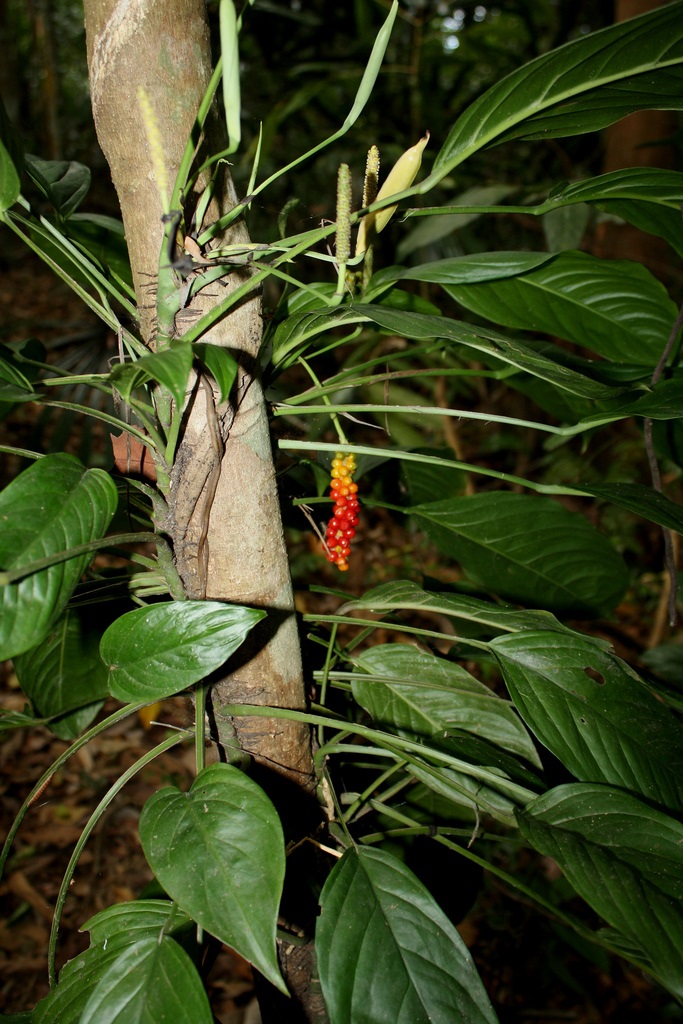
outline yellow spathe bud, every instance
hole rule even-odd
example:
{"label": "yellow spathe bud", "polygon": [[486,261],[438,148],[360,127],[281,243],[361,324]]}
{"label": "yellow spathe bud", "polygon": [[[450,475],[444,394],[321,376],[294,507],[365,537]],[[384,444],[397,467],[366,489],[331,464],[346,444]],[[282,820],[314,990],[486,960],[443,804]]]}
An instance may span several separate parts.
{"label": "yellow spathe bud", "polygon": [[[401,192],[410,187],[414,181],[421,164],[422,154],[430,138],[428,130],[419,142],[402,154],[389,173],[376,198],[380,200]],[[378,233],[383,230],[395,212],[398,203],[368,216],[361,221],[355,255],[359,255],[367,249],[367,240],[372,233]]]}
{"label": "yellow spathe bud", "polygon": [[[410,187],[414,181],[421,164],[422,154],[429,141],[430,133],[426,132],[419,142],[402,154],[389,173],[377,196],[377,201],[402,191]],[[397,204],[381,210],[376,213],[374,223],[375,230],[378,234],[386,225],[397,208]]]}

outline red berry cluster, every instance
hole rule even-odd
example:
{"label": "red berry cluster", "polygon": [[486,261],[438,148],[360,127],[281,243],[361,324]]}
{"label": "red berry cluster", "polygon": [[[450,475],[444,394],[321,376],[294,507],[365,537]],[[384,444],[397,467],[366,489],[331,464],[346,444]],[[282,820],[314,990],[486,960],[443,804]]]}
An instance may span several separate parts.
{"label": "red berry cluster", "polygon": [[347,455],[337,452],[332,462],[330,498],[335,502],[333,513],[326,531],[327,558],[331,563],[335,563],[341,571],[347,571],[349,567],[350,543],[356,532],[355,528],[359,521],[359,501],[357,496],[358,486],[352,479],[356,468],[355,455]]}

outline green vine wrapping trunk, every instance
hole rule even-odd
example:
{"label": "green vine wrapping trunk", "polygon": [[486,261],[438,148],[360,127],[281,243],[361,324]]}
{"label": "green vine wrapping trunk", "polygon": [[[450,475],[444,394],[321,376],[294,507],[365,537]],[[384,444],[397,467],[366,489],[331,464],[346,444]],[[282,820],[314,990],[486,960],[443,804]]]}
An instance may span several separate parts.
{"label": "green vine wrapping trunk", "polygon": [[[147,704],[190,691],[197,716],[192,728],[168,735],[125,772],[94,807],[61,883],[47,957],[51,991],[25,1018],[35,1024],[146,1020],[212,1024],[205,981],[216,947],[225,943],[254,966],[263,1020],[492,1024],[497,1016],[435,872],[417,870],[422,843],[446,856],[456,889],[467,861],[537,908],[559,934],[643,970],[679,1004],[683,999],[683,771],[679,649],[654,648],[646,658],[660,678],[616,656],[604,635],[644,584],[646,570],[608,529],[619,512],[676,533],[683,528],[681,505],[662,492],[657,459],[666,462],[668,486],[678,492],[681,466],[674,437],[682,401],[677,303],[646,267],[577,251],[590,210],[609,210],[683,251],[683,173],[637,167],[548,186],[503,182],[459,194],[455,170],[503,142],[526,147],[599,130],[632,111],[683,107],[683,4],[679,0],[544,53],[483,91],[456,119],[418,184],[414,180],[429,133],[397,161],[409,176],[375,180],[354,213],[348,196],[363,167],[351,132],[373,95],[399,11],[394,2],[377,35],[342,127],[275,171],[270,124],[241,157],[240,43],[257,29],[256,12],[219,0],[221,60],[212,68],[205,8],[198,0],[143,1],[122,13],[112,0],[85,0],[93,115],[118,194],[130,259],[129,278],[96,258],[83,236],[87,168],[23,156],[18,134],[3,113],[0,146],[0,216],[4,226],[40,255],[119,338],[120,361],[103,371],[77,376],[46,361],[29,343],[0,349],[3,411],[23,402],[97,417],[153,459],[155,472],[114,477],[69,455],[2,447],[33,462],[0,492],[0,659],[11,658],[28,706],[0,717],[4,729],[47,726],[73,744],[36,783],[7,837],[1,865],[51,775],[90,740]],[[60,918],[81,852],[117,793],[160,753],[194,739],[197,774],[190,790],[162,786],[141,810],[140,840],[160,896],[109,907],[84,923],[91,946],[56,972]],[[361,593],[340,591],[317,541],[311,590],[327,584],[327,610],[296,618],[268,422],[270,411],[293,435],[279,440],[283,475],[307,492],[295,501],[315,524],[331,458],[334,510],[322,547],[340,570],[356,570],[377,509],[420,531],[426,560]],[[342,138],[338,221],[290,234],[284,212],[277,231],[250,238],[246,219],[290,174]],[[449,251],[445,239],[477,218],[544,218],[582,204],[581,227],[559,251]],[[616,460],[615,424],[637,423],[637,459],[653,469],[653,486],[599,472],[601,445]],[[111,613],[87,617],[99,551],[129,552]],[[400,251],[432,258],[392,265],[376,236],[403,202]],[[517,871],[516,848],[554,859],[561,882]],[[101,393],[113,402],[97,412],[65,390],[79,385]],[[239,194],[230,179],[227,158],[254,161]],[[440,207],[405,205],[440,187]],[[109,226],[105,251],[119,251],[122,228]],[[462,442],[462,423],[478,438],[476,459]],[[259,296],[266,283],[273,307],[263,319]],[[299,624],[314,640],[302,661]],[[324,242],[337,232],[337,264]],[[360,485],[367,522],[357,523]],[[215,99],[222,75],[223,125]]]}

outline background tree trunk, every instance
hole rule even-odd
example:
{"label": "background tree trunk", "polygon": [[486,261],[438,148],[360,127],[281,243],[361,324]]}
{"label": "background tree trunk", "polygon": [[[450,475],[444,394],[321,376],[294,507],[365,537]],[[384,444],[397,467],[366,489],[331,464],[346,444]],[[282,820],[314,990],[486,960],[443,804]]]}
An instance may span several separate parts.
{"label": "background tree trunk", "polygon": [[[678,130],[678,114],[665,110],[638,111],[623,118],[607,128],[604,133],[605,143],[603,169],[605,173],[628,167],[651,167],[670,168],[675,165],[675,148],[671,140]],[[606,220],[599,227],[593,252],[601,258],[618,259],[629,259],[646,264],[659,278],[668,276],[669,248],[665,240],[643,232],[627,223],[619,224]],[[614,21],[619,22],[647,12],[661,6],[667,0],[615,0]]]}

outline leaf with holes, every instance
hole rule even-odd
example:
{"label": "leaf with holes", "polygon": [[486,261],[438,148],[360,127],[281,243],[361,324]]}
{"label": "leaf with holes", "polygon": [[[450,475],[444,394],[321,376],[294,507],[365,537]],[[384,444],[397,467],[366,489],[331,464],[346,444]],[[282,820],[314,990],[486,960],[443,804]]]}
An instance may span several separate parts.
{"label": "leaf with holes", "polygon": [[331,1024],[427,1024],[434,1021],[468,1024],[495,1024],[496,1018],[471,958],[459,934],[425,888],[404,864],[383,850],[361,847],[347,851],[328,877],[321,895],[321,912],[316,928],[315,944],[321,984]]}
{"label": "leaf with holes", "polygon": [[498,659],[506,684],[518,711],[532,732],[582,782],[605,782],[627,789],[676,812],[683,810],[683,752],[680,741],[680,728],[672,713],[650,692],[626,664],[614,655],[598,649],[583,637],[544,632],[529,632],[493,639],[489,647]]}
{"label": "leaf with holes", "polygon": [[231,764],[213,764],[199,773],[188,794],[170,786],[160,790],[146,802],[140,818],[140,837],[146,857],[160,884],[178,905],[208,932],[227,944],[247,960],[281,991],[286,992],[279,970],[275,944],[276,926],[285,868],[284,838],[277,811],[259,786]]}

